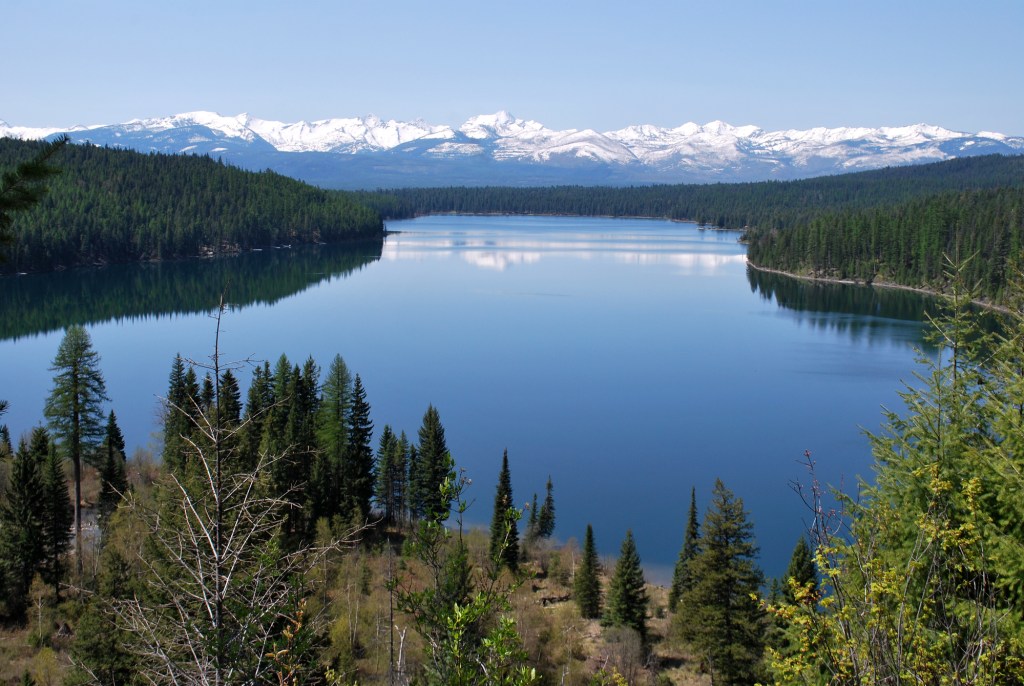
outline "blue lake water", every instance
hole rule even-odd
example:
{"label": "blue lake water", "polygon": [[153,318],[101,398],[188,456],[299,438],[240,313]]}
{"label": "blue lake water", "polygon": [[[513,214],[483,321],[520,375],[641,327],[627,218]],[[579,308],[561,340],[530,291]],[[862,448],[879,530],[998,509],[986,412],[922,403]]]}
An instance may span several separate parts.
{"label": "blue lake water", "polygon": [[[766,573],[782,573],[807,515],[789,483],[808,477],[800,464],[805,449],[812,451],[822,481],[852,487],[858,474],[870,479],[870,452],[861,428],[879,429],[882,405],[899,408],[898,392],[915,370],[915,347],[921,346],[923,297],[845,286],[824,286],[749,272],[736,233],[701,231],[693,224],[592,218],[435,216],[388,224],[393,233],[354,264],[339,261],[332,248],[265,252],[224,261],[130,267],[8,280],[4,318],[21,322],[0,340],[0,396],[12,404],[5,420],[16,437],[39,421],[52,378],[49,369],[66,323],[85,322],[101,358],[108,390],[129,444],[157,450],[159,403],[175,353],[202,360],[212,352],[215,322],[208,316],[221,286],[186,279],[224,279],[230,293],[247,292],[224,317],[220,345],[226,359],[276,360],[282,352],[299,364],[311,355],[325,368],[337,352],[364,381],[377,431],[387,423],[414,436],[429,402],[438,407],[455,461],[473,478],[471,521],[489,522],[501,452],[508,448],[516,500],[524,504],[552,476],[556,503],[556,537],[580,537],[591,522],[601,552],[614,555],[629,527],[651,578],[664,582],[681,544],[691,486],[702,512],[717,477],[743,500],[755,527]],[[164,294],[158,305],[146,300],[154,289]]]}

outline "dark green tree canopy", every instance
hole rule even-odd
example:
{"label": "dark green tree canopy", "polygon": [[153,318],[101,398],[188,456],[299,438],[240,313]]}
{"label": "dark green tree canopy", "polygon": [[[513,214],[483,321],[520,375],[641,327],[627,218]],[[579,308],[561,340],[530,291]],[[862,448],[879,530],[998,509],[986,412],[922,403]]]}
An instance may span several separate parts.
{"label": "dark green tree canopy", "polygon": [[601,589],[600,576],[602,571],[596,548],[592,526],[588,523],[585,535],[581,561],[576,573],[573,590],[576,602],[582,617],[590,619],[601,617]]}
{"label": "dark green tree canopy", "polygon": [[619,558],[609,585],[606,608],[601,621],[608,626],[624,626],[636,630],[642,639],[646,640],[647,632],[646,615],[649,601],[646,591],[646,585],[640,560],[631,530],[628,530],[622,545]]}
{"label": "dark green tree canopy", "polygon": [[490,556],[495,563],[514,571],[518,568],[519,556],[518,516],[516,512],[513,497],[507,449],[503,453],[502,464],[497,484],[490,533]]}

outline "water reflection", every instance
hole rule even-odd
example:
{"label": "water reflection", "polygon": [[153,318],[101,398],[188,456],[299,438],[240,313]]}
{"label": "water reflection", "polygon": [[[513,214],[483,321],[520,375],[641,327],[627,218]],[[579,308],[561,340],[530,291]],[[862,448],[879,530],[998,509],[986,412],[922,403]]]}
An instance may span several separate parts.
{"label": "water reflection", "polygon": [[843,333],[855,340],[863,338],[888,341],[901,340],[925,350],[933,349],[924,336],[928,329],[927,317],[937,314],[938,306],[937,300],[912,291],[811,281],[748,268],[747,276],[752,292],[760,295],[763,300],[774,301],[781,309],[800,323],[806,323],[813,327]]}
{"label": "water reflection", "polygon": [[381,259],[392,261],[458,258],[481,269],[501,271],[517,266],[535,264],[546,258],[569,259],[583,261],[605,258],[621,263],[648,266],[666,265],[678,268],[683,274],[711,274],[722,268],[744,263],[746,259],[740,249],[734,254],[722,254],[721,245],[663,232],[610,234],[606,233],[553,231],[543,234],[511,235],[495,239],[493,234],[454,233],[447,237],[440,237],[436,234],[401,233],[386,240]]}
{"label": "water reflection", "polygon": [[380,258],[383,241],[378,239],[348,244],[305,246],[284,250],[267,250],[211,260],[193,260],[105,267],[17,277],[5,277],[0,292],[0,340],[14,339],[46,333],[69,325],[206,312],[216,308],[222,291],[231,308],[240,308],[255,304],[270,304],[322,282],[345,276]]}

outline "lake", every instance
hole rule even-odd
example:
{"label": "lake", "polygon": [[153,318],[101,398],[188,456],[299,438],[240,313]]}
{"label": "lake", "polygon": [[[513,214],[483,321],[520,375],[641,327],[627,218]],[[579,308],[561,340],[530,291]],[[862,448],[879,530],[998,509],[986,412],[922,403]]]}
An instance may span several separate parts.
{"label": "lake", "polygon": [[702,513],[716,477],[742,499],[752,520],[767,574],[781,574],[808,516],[789,484],[808,478],[801,464],[804,450],[811,450],[822,481],[853,487],[858,476],[870,478],[870,451],[862,429],[879,430],[882,405],[898,408],[901,380],[911,380],[927,299],[907,292],[811,283],[749,271],[736,234],[658,220],[546,217],[433,216],[392,223],[384,243],[271,250],[218,260],[115,267],[6,279],[0,302],[0,396],[12,404],[5,418],[15,438],[38,422],[52,383],[49,369],[67,323],[86,323],[101,359],[109,393],[129,446],[157,450],[159,404],[175,353],[204,362],[212,352],[215,324],[210,315],[223,289],[232,305],[222,322],[221,352],[228,360],[275,361],[282,352],[300,365],[310,355],[324,368],[337,352],[364,381],[378,434],[385,423],[414,437],[428,403],[438,408],[454,458],[472,479],[470,521],[488,523],[502,452],[508,448],[515,498],[523,505],[552,476],[556,506],[556,538],[581,538],[589,521],[602,554],[616,555],[627,528],[632,528],[650,578],[665,582],[680,547],[692,486]]}

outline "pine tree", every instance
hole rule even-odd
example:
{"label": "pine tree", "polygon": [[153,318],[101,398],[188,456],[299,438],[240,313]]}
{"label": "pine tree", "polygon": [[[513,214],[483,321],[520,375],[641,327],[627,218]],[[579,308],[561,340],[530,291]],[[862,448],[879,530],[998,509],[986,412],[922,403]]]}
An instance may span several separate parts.
{"label": "pine tree", "polygon": [[554,532],[555,526],[555,508],[553,496],[553,487],[551,478],[549,475],[546,485],[546,496],[538,514],[536,532],[538,537],[543,538],[550,538]]}
{"label": "pine tree", "polygon": [[796,544],[789,564],[783,579],[783,595],[787,601],[792,604],[797,602],[797,589],[804,589],[807,593],[803,597],[803,602],[815,602],[815,591],[817,584],[817,573],[812,552],[805,536],[801,536]]}
{"label": "pine tree", "polygon": [[117,505],[127,488],[125,442],[114,411],[112,409],[108,416],[103,442],[100,448],[98,465],[101,488],[98,504],[100,519],[100,525],[104,526],[109,515],[116,509]]}
{"label": "pine tree", "polygon": [[44,429],[38,427],[33,434],[33,452],[37,455],[45,455],[42,471],[43,504],[42,529],[43,557],[41,569],[43,580],[53,585],[56,599],[60,601],[60,586],[67,574],[65,555],[70,547],[71,537],[70,531],[74,520],[74,510],[69,496],[63,463],[59,454],[50,443]]}
{"label": "pine tree", "polygon": [[609,586],[606,608],[601,622],[607,626],[623,626],[631,628],[638,632],[642,640],[646,641],[646,614],[649,601],[646,591],[644,578],[640,560],[631,530],[627,530],[626,536],[622,544],[619,557]]}
{"label": "pine tree", "polygon": [[[38,203],[48,191],[45,181],[49,178],[60,173],[60,169],[50,163],[51,158],[69,142],[68,135],[61,135],[52,141],[43,144],[37,154],[31,159],[18,165],[14,171],[6,171],[0,178],[0,247],[5,247],[13,241],[14,237],[11,230],[13,220],[12,215],[16,212],[22,212],[29,209]],[[0,255],[0,261],[6,256]]]}
{"label": "pine tree", "polygon": [[392,525],[398,523],[402,516],[406,483],[408,441],[403,431],[401,437],[397,437],[389,425],[385,425],[380,437],[377,458],[378,469],[375,496],[378,507],[382,509],[385,522]]}
{"label": "pine tree", "polygon": [[517,571],[519,558],[518,516],[513,514],[514,506],[507,450],[503,452],[502,464],[497,485],[490,534],[490,554],[491,560],[500,566],[504,566],[513,571]]}
{"label": "pine tree", "polygon": [[589,619],[601,617],[601,586],[600,582],[601,566],[596,549],[592,527],[589,523],[586,530],[581,562],[574,581],[574,596],[582,617]]}
{"label": "pine tree", "polygon": [[322,387],[322,395],[319,407],[317,429],[318,444],[336,466],[340,464],[348,439],[349,428],[348,424],[353,391],[351,374],[341,355],[336,355],[330,365]]}
{"label": "pine tree", "polygon": [[92,349],[91,340],[86,330],[77,324],[67,328],[50,371],[56,372],[53,389],[45,404],[44,412],[63,454],[71,460],[73,465],[76,555],[78,573],[82,574],[83,556],[81,501],[82,460],[103,434],[101,403],[107,400],[105,385],[99,366],[99,355]]}
{"label": "pine tree", "polygon": [[374,490],[375,479],[374,472],[374,454],[372,446],[373,423],[370,419],[370,406],[366,399],[366,393],[358,373],[354,380],[352,399],[348,421],[350,433],[344,456],[342,498],[351,514],[364,521],[369,514]]}
{"label": "pine tree", "polygon": [[187,442],[192,433],[193,425],[189,418],[192,399],[187,381],[186,366],[180,354],[175,356],[169,377],[168,390],[164,405],[164,437],[163,462],[172,471],[180,473],[184,468],[188,451]]}
{"label": "pine tree", "polygon": [[668,599],[668,609],[674,612],[677,608],[679,598],[692,587],[694,581],[690,568],[694,559],[699,553],[699,538],[698,517],[695,496],[695,488],[692,488],[690,505],[684,537],[684,541],[675,566]]}
{"label": "pine tree", "polygon": [[443,498],[440,488],[444,480],[449,474],[452,464],[446,442],[444,429],[437,410],[433,405],[429,405],[424,415],[418,434],[419,440],[415,470],[410,472],[410,505],[411,513],[415,518],[446,519],[450,508],[450,501]]}
{"label": "pine tree", "polygon": [[537,493],[533,493],[531,504],[529,509],[530,513],[528,519],[526,535],[526,542],[531,543],[537,538],[538,513],[539,511]]}
{"label": "pine tree", "polygon": [[[102,529],[107,526],[110,517],[116,510],[127,490],[128,484],[123,453],[110,443],[105,443],[104,462],[100,467],[99,474],[101,488],[98,503],[99,523]],[[115,421],[113,417],[113,412],[111,412],[111,421]]]}
{"label": "pine tree", "polygon": [[250,472],[259,460],[261,443],[268,414],[275,401],[271,379],[271,374],[268,361],[261,367],[255,367],[247,395],[245,410],[238,443],[239,460],[238,458],[239,470]]}
{"label": "pine tree", "polygon": [[41,467],[46,454],[39,455],[23,439],[14,457],[4,499],[0,506],[0,570],[3,574],[4,586],[7,592],[7,610],[14,616],[21,616],[27,605],[27,595],[33,578],[43,560],[43,501],[40,495],[43,491]]}
{"label": "pine tree", "polygon": [[676,623],[681,635],[699,655],[711,673],[713,684],[746,684],[754,682],[764,647],[763,613],[757,599],[763,576],[755,561],[758,550],[753,540],[752,527],[740,499],[735,498],[720,480],[716,480],[710,505],[704,520],[700,552],[692,563],[693,586],[680,597]]}

